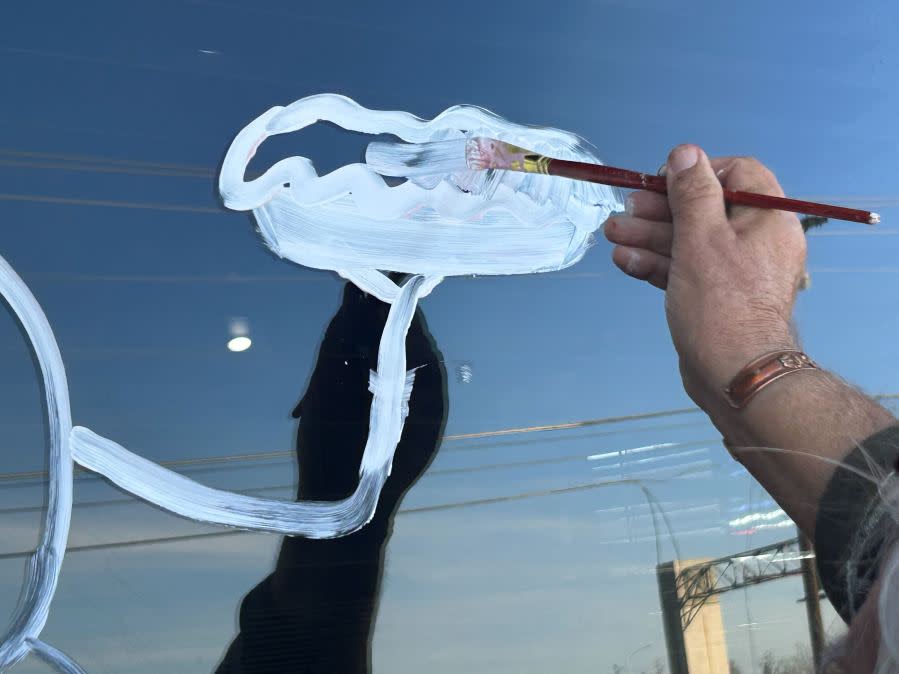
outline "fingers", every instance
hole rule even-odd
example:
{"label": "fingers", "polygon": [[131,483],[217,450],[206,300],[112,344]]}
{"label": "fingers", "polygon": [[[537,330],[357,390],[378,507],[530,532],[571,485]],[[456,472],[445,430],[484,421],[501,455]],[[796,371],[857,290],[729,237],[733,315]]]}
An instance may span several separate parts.
{"label": "fingers", "polygon": [[656,221],[671,222],[671,213],[666,195],[647,191],[635,191],[627,197],[626,214],[647,220]]}
{"label": "fingers", "polygon": [[708,246],[709,242],[721,238],[733,238],[734,232],[726,217],[722,186],[705,153],[695,145],[681,145],[674,148],[669,156],[665,173],[667,181],[668,199],[674,225],[673,230],[672,253],[676,257],[679,251],[698,251]]}
{"label": "fingers", "polygon": [[[729,189],[783,196],[782,190],[773,173],[757,160],[751,157],[741,156],[728,156],[724,157],[709,158],[709,163],[717,178],[724,188]],[[635,191],[628,196],[626,210],[627,214],[653,221],[671,221],[672,217],[667,196],[650,191]],[[667,171],[667,164],[660,168],[659,175],[665,175]]]}
{"label": "fingers", "polygon": [[[613,262],[627,274],[665,290],[672,259],[683,259],[688,266],[703,265],[717,257],[716,251],[726,250],[727,241],[735,241],[739,231],[752,229],[753,237],[767,237],[765,223],[757,222],[762,209],[738,206],[725,208],[724,189],[736,190],[781,196],[783,192],[773,173],[755,159],[748,157],[724,157],[709,159],[701,149],[694,145],[680,145],[672,151],[662,173],[667,179],[668,195],[645,191],[635,191],[628,197],[626,213],[610,217],[604,225],[604,232],[608,240],[617,245],[613,252]],[[774,218],[772,225],[783,234],[788,234],[779,218]],[[787,237],[780,237],[778,245],[788,247]]]}
{"label": "fingers", "polygon": [[734,161],[745,157],[735,156],[725,156],[721,157],[709,158],[710,164],[718,177],[722,179]]}
{"label": "fingers", "polygon": [[630,247],[645,249],[667,257],[671,257],[671,249],[673,226],[670,221],[655,221],[629,215],[614,215],[607,220],[603,227],[606,238],[613,243]]}
{"label": "fingers", "polygon": [[[661,289],[666,289],[669,274],[673,224],[669,222],[660,222],[623,214],[610,217],[606,222],[603,229],[608,240],[616,244],[612,257],[615,264],[627,274],[637,279],[644,280]],[[659,214],[659,209],[653,211],[650,207],[649,212]]]}
{"label": "fingers", "polygon": [[[784,196],[784,192],[773,173],[759,161],[751,157],[730,157],[721,159],[712,162],[713,167],[720,166],[717,170],[722,184],[725,189],[777,196]],[[758,208],[736,205],[728,205],[728,214],[736,230],[740,230],[741,221],[745,221],[748,216],[756,216],[759,212]]]}
{"label": "fingers", "polygon": [[752,157],[744,156],[740,157],[721,157],[709,160],[711,165],[725,188],[734,190],[749,191],[779,196],[783,196],[783,191],[774,174],[763,164],[758,160]]}
{"label": "fingers", "polygon": [[627,274],[635,278],[646,281],[663,290],[667,288],[668,276],[671,260],[667,257],[648,250],[626,246],[615,246],[612,257],[616,265]]}

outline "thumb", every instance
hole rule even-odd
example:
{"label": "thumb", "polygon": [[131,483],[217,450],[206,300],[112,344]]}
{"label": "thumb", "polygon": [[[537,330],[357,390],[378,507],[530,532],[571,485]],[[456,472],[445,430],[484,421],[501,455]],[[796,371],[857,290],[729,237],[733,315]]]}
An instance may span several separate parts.
{"label": "thumb", "polygon": [[696,250],[718,237],[733,231],[727,218],[722,187],[705,153],[696,145],[679,145],[670,152],[665,169],[669,202],[673,223],[672,257],[676,256],[678,250]]}

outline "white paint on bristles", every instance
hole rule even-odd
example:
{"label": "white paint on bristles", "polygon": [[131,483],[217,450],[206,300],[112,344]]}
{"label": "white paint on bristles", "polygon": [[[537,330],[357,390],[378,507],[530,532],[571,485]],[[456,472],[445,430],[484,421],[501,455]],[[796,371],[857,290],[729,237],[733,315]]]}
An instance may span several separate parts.
{"label": "white paint on bristles", "polygon": [[[219,185],[226,207],[253,211],[265,243],[277,254],[307,267],[334,271],[391,306],[380,343],[377,370],[370,373],[371,408],[368,437],[361,462],[359,487],[349,498],[331,502],[293,502],[258,498],[210,488],[146,459],[88,429],[72,426],[65,370],[53,331],[33,294],[6,261],[0,258],[0,291],[27,333],[42,373],[48,411],[49,465],[48,507],[40,543],[29,565],[23,593],[0,645],[0,671],[8,669],[31,651],[64,673],[84,672],[69,656],[39,640],[57,583],[67,542],[71,514],[73,461],[108,478],[122,489],[178,515],[206,523],[313,538],[339,537],[358,530],[372,519],[406,419],[415,373],[406,369],[405,339],[419,300],[429,294],[445,276],[476,274],[517,274],[553,271],[572,265],[582,258],[596,229],[611,211],[623,207],[616,189],[549,176],[468,171],[422,175],[392,188],[369,165],[351,164],[319,177],[309,159],[295,156],[278,162],[257,179],[245,181],[246,166],[267,136],[295,131],[320,121],[329,121],[349,130],[373,134],[392,134],[409,143],[459,139],[470,133],[497,138],[558,157],[599,161],[578,137],[559,130],[515,125],[477,107],[456,105],[429,122],[404,112],[369,111],[348,98],[326,93],[268,110],[235,137],[222,166]],[[400,287],[378,270],[404,272],[411,275]]]}

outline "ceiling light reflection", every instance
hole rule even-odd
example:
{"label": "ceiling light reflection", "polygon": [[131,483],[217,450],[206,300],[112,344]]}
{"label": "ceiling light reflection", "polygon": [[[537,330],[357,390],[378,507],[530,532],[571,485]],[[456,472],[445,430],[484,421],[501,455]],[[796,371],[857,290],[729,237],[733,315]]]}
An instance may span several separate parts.
{"label": "ceiling light reflection", "polygon": [[252,344],[251,338],[244,336],[238,336],[229,340],[226,347],[232,352],[242,352],[248,350]]}

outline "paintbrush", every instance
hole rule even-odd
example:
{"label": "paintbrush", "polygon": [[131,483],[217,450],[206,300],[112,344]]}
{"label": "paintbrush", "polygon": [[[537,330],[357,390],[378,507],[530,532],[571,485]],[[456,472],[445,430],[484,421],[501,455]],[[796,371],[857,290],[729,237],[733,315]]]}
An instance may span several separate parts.
{"label": "paintbrush", "polygon": [[[373,142],[367,148],[366,161],[375,171],[385,176],[410,177],[451,173],[465,169],[478,170],[506,170],[563,177],[611,186],[667,193],[667,183],[665,177],[610,166],[553,158],[498,140],[482,137],[460,139],[416,144]],[[869,224],[879,224],[880,216],[875,212],[795,199],[734,190],[724,189],[724,198],[729,204],[775,209],[797,213]]]}

